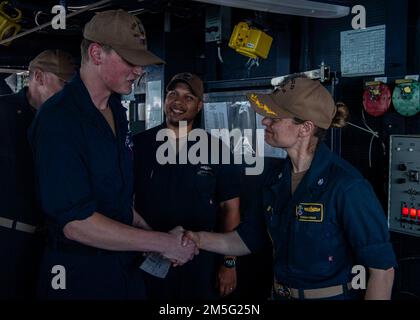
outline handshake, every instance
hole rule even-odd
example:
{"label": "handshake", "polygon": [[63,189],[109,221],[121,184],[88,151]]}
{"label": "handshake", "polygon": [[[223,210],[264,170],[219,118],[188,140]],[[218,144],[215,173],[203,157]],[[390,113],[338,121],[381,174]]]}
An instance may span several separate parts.
{"label": "handshake", "polygon": [[193,232],[184,230],[182,227],[178,226],[168,232],[170,237],[168,242],[161,254],[166,258],[172,262],[173,266],[180,266],[193,259],[193,257],[199,253],[200,239],[198,233]]}

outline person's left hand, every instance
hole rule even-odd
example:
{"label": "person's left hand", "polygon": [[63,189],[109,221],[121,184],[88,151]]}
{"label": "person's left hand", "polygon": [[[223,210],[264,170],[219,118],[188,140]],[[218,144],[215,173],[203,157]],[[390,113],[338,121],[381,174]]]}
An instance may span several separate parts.
{"label": "person's left hand", "polygon": [[180,266],[193,259],[194,255],[198,255],[198,250],[196,244],[188,239],[186,244],[184,244],[184,234],[185,230],[180,226],[178,226],[168,232],[168,233],[173,239],[168,244],[168,248],[161,255],[166,258],[172,262],[173,266]]}
{"label": "person's left hand", "polygon": [[218,287],[220,296],[224,297],[232,293],[236,288],[237,283],[237,279],[236,268],[227,268],[223,265],[221,265],[219,269],[216,286]]}

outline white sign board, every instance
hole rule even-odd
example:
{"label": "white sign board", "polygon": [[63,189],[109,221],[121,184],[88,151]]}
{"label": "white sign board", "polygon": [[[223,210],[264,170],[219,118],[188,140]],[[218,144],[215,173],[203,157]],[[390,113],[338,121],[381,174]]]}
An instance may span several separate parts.
{"label": "white sign board", "polygon": [[343,77],[361,76],[383,74],[385,73],[385,41],[386,29],[385,25],[376,26],[363,29],[345,31],[341,32],[340,37],[341,59],[341,72]]}

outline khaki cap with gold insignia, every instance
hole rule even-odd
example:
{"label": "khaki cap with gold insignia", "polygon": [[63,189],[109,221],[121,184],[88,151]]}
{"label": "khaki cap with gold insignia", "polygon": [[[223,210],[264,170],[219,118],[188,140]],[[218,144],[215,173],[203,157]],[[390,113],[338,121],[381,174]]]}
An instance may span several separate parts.
{"label": "khaki cap with gold insignia", "polygon": [[329,128],[336,113],[337,108],[331,95],[328,91],[319,81],[300,77],[287,80],[277,88],[270,94],[251,93],[246,95],[255,111],[263,116],[273,118],[297,118],[303,120],[310,120],[317,126],[324,129]]}

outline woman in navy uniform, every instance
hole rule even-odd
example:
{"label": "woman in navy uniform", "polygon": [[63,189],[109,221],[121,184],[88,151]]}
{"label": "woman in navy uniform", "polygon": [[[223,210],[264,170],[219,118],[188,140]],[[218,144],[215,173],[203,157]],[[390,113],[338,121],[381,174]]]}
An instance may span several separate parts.
{"label": "woman in navy uniform", "polygon": [[[265,218],[265,222],[272,240],[274,249],[274,298],[317,299],[356,299],[365,287],[364,269],[369,271],[364,299],[389,299],[391,295],[396,259],[390,242],[384,213],[370,185],[353,166],[329,150],[322,140],[328,128],[344,127],[348,112],[344,104],[335,104],[330,94],[319,82],[301,77],[287,79],[270,94],[249,94],[248,98],[255,111],[264,116],[262,123],[266,126],[265,139],[271,146],[284,148],[289,153],[284,167],[275,169],[269,174],[260,199],[256,202]],[[233,232],[224,235],[202,232],[187,232],[187,237],[194,240],[200,248],[224,254],[242,255],[258,249],[261,230],[258,217],[249,217]]]}

